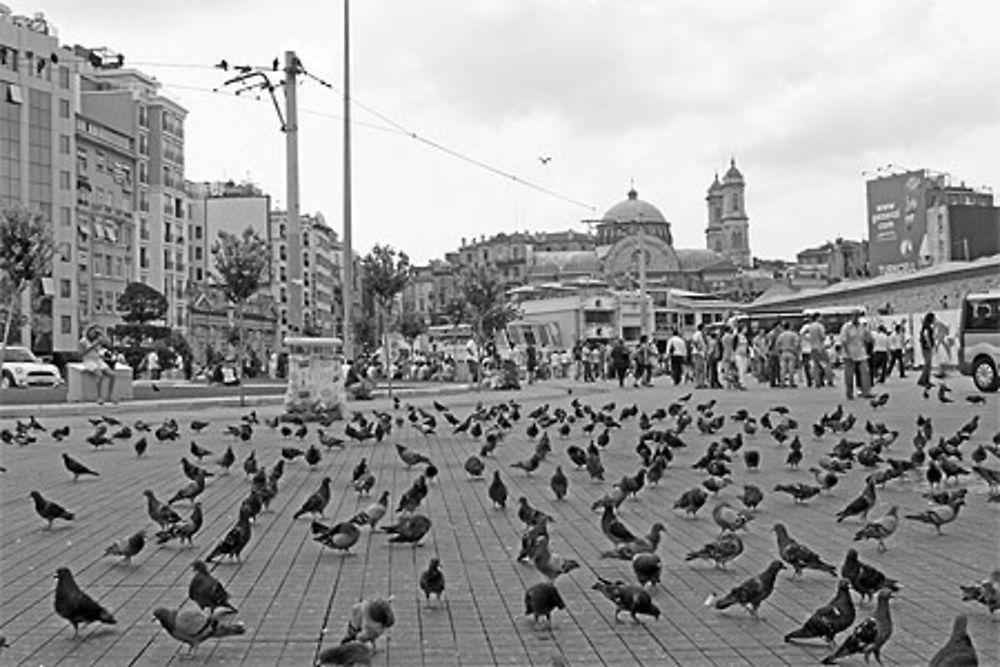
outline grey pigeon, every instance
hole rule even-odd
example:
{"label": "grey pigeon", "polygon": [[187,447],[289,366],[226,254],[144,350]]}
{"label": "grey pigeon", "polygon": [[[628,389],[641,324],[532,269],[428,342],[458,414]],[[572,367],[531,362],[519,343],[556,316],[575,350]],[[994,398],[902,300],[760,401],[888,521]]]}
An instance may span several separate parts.
{"label": "grey pigeon", "polygon": [[38,491],[31,491],[30,496],[34,502],[36,513],[42,518],[48,522],[48,528],[51,529],[52,523],[55,519],[61,519],[70,521],[74,520],[75,515],[56,503],[45,499]]}
{"label": "grey pigeon", "polygon": [[967,630],[967,615],[961,614],[955,618],[951,635],[947,642],[931,659],[928,667],[977,667],[979,663],[977,654]]}
{"label": "grey pigeon", "polygon": [[209,571],[205,563],[200,560],[195,560],[190,567],[195,571],[188,589],[189,598],[197,604],[199,608],[203,610],[207,609],[210,614],[214,613],[217,608],[223,608],[234,613],[238,611],[230,602],[230,595],[221,582],[216,579]]}
{"label": "grey pigeon", "polygon": [[196,610],[173,610],[158,606],[153,613],[154,617],[167,632],[175,639],[189,645],[189,655],[193,655],[198,645],[210,639],[244,634],[247,628],[241,623],[225,623],[218,618]]}
{"label": "grey pigeon", "polygon": [[54,607],[57,614],[71,623],[74,628],[74,637],[78,636],[78,625],[96,622],[108,624],[117,624],[115,617],[79,588],[68,568],[63,567],[58,569],[55,576],[57,583],[55,591]]}

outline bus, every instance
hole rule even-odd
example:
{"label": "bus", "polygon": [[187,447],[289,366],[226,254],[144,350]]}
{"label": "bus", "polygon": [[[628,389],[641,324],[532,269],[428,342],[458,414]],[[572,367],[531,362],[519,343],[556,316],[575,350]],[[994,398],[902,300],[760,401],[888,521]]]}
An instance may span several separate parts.
{"label": "bus", "polygon": [[1000,383],[997,372],[1000,367],[1000,290],[990,292],[969,294],[963,299],[959,314],[958,341],[958,369],[964,375],[970,375],[976,387],[982,392],[996,392]]}

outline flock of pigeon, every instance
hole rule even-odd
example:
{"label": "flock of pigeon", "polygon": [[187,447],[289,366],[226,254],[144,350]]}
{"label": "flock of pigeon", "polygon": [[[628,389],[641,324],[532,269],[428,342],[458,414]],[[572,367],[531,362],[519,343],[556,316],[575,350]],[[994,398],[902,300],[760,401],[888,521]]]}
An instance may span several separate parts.
{"label": "flock of pigeon", "polygon": [[[905,452],[901,432],[871,418],[890,399],[887,393],[873,399],[871,417],[861,426],[856,415],[839,406],[806,429],[781,405],[755,417],[743,408],[729,414],[714,399],[699,404],[688,394],[648,413],[635,405],[591,405],[574,397],[561,406],[543,404],[529,411],[514,400],[478,406],[462,416],[436,400],[426,408],[394,401],[390,410],[353,413],[340,435],[302,423],[258,419],[254,411],[224,429],[235,440],[219,455],[192,442],[180,464],[186,482],[164,501],[146,489],[147,515],[157,528],[151,536],[144,527],[108,547],[105,555],[129,563],[148,547],[193,546],[205,521],[200,497],[211,489],[211,478],[241,469],[248,485],[231,528],[193,563],[188,595],[195,607],[155,608],[151,613],[168,634],[194,652],[202,642],[246,633],[228,591],[210,570],[221,558],[239,562],[263,513],[268,511],[288,465],[316,467],[328,456],[338,457],[336,465],[351,467],[350,484],[359,497],[373,498],[360,513],[331,523],[324,518],[334,492],[332,478],[324,476],[290,519],[308,518],[311,538],[323,548],[347,554],[357,547],[365,530],[384,533],[390,543],[417,546],[435,529],[425,502],[441,472],[430,455],[396,438],[403,429],[417,430],[428,442],[444,432],[468,445],[462,470],[470,481],[490,479],[484,490],[495,513],[512,510],[523,525],[517,559],[538,572],[537,582],[524,591],[524,613],[552,633],[554,613],[567,608],[557,582],[581,567],[581,561],[559,554],[553,546],[553,517],[522,495],[513,500],[508,485],[511,474],[521,476],[557,502],[573,502],[575,484],[607,485],[607,492],[590,506],[609,544],[594,552],[594,572],[604,558],[629,562],[633,578],[597,576],[591,588],[612,605],[616,622],[623,614],[636,623],[662,616],[657,602],[664,563],[657,550],[669,528],[656,520],[645,534],[627,525],[618,514],[624,503],[655,488],[670,489],[671,467],[690,466],[705,473],[702,484],[674,494],[673,512],[693,519],[712,500],[711,519],[721,529],[717,538],[686,555],[685,561],[707,560],[723,570],[745,552],[744,534],[759,523],[761,506],[769,494],[787,494],[792,503],[807,505],[851,475],[864,475],[864,490],[825,521],[857,523],[855,542],[873,541],[882,553],[905,522],[926,524],[940,535],[972,499],[961,479],[980,477],[989,487],[988,501],[1000,500],[1000,469],[986,465],[1000,456],[1000,433],[983,439],[976,414],[954,433],[938,433],[930,418],[917,417],[911,445]],[[863,560],[856,548],[847,549],[839,568],[793,536],[783,523],[772,523],[776,556],[763,571],[705,602],[719,611],[741,605],[754,618],[775,589],[782,569],[796,579],[811,571],[834,577],[832,597],[783,637],[786,642],[824,641],[829,648],[824,665],[855,654],[880,661],[893,632],[892,598],[906,586]],[[317,664],[370,665],[378,639],[396,623],[391,597],[361,599],[349,611],[343,641],[320,652]],[[181,441],[183,428],[171,417],[157,425],[96,416],[86,442],[95,448],[131,441],[137,460],[145,457],[149,444]],[[117,623],[114,614],[81,590],[67,566],[56,571],[54,611],[73,626]],[[394,442],[398,462],[413,480],[401,494],[381,487],[367,458],[351,454],[356,445],[387,446]],[[762,464],[762,446],[782,448],[790,472],[806,464],[813,483],[798,481],[763,489],[749,481]],[[882,488],[906,479],[927,481],[926,510],[902,513],[897,505],[872,518]],[[951,637],[930,660],[931,666],[979,664],[964,614],[955,618]],[[50,430],[33,418],[0,431],[0,440],[25,447],[47,436],[61,442],[71,435],[68,427]],[[993,612],[1000,607],[1000,569],[954,593]],[[429,605],[444,599],[447,564],[434,556],[416,583]],[[74,522],[74,512],[36,490],[30,493],[37,514],[49,530],[56,521]],[[604,461],[608,451],[635,450],[634,471],[608,485]],[[257,461],[255,443],[280,435],[285,439],[280,457],[268,468]],[[63,451],[62,464],[74,479],[101,474]],[[529,457],[507,460],[505,444],[516,437],[533,443]],[[718,493],[743,478],[741,493],[727,500]],[[199,436],[211,423],[195,420],[188,435]],[[694,446],[709,441],[702,452]]]}

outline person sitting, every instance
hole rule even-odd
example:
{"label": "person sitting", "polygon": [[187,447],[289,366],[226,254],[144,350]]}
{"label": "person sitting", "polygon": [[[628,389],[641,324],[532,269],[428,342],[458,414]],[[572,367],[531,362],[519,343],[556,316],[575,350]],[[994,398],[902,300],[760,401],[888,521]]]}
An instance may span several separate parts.
{"label": "person sitting", "polygon": [[345,379],[345,389],[350,400],[371,400],[373,391],[375,384],[367,375],[360,360],[356,360],[348,369]]}
{"label": "person sitting", "polygon": [[[111,365],[113,361],[113,355],[108,346],[108,342],[100,327],[96,324],[89,327],[79,343],[79,348],[85,373],[95,376],[97,384],[98,404],[102,404],[106,401],[116,403],[113,397],[115,381],[115,373]],[[102,398],[102,385],[107,382],[106,394]]]}

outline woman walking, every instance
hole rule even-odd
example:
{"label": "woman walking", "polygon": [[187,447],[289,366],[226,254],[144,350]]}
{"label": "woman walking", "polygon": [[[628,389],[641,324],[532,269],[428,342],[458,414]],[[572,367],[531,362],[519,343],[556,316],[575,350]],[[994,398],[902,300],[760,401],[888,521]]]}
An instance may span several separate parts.
{"label": "woman walking", "polygon": [[[106,401],[114,403],[113,396],[115,381],[115,373],[105,356],[110,353],[109,344],[100,327],[96,324],[89,327],[79,344],[79,349],[82,356],[82,362],[84,366],[84,372],[95,376],[97,384],[98,404],[102,404]],[[102,397],[102,386],[107,381],[106,397]]]}

